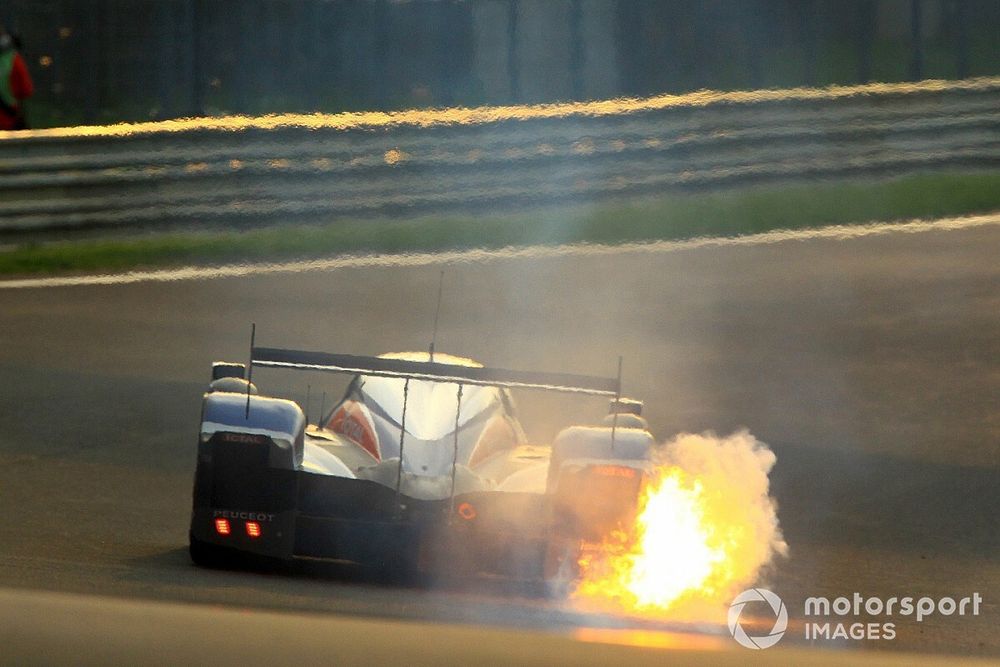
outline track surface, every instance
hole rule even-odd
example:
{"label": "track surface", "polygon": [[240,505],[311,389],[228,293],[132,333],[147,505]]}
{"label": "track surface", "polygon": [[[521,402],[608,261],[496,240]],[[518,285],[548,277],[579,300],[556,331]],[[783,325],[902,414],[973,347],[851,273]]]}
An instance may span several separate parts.
{"label": "track surface", "polygon": [[[895,642],[841,642],[841,647],[1000,656],[997,626],[1000,595],[1000,413],[997,408],[1000,379],[1000,226],[843,240],[824,239],[751,246],[505,260],[448,266],[437,348],[500,366],[613,374],[617,354],[624,354],[626,392],[645,399],[654,429],[662,439],[678,431],[749,429],[779,455],[772,482],[791,557],[778,565],[767,581],[787,602],[793,618],[807,595],[968,595],[977,590],[986,599],[981,616],[899,620]],[[361,616],[565,630],[578,626],[629,627],[630,621],[591,616],[540,600],[459,590],[397,590],[332,579],[204,571],[189,565],[185,547],[199,403],[211,360],[245,358],[249,321],[257,321],[258,343],[363,354],[427,346],[439,265],[345,268],[323,272],[161,283],[0,291],[0,586]],[[574,404],[526,393],[518,397],[530,434],[542,441],[573,419],[591,420],[606,407],[599,401]],[[262,371],[255,378],[264,390],[317,391],[320,380]]]}

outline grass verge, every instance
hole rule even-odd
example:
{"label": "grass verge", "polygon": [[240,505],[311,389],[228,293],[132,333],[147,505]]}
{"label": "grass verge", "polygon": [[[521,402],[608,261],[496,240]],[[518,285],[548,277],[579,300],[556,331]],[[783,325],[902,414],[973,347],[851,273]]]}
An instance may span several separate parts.
{"label": "grass verge", "polygon": [[777,229],[796,229],[883,220],[943,217],[1000,210],[1000,171],[921,174],[880,181],[848,181],[759,186],[703,193],[673,194],[627,202],[569,205],[508,214],[397,219],[340,220],[323,225],[282,225],[250,230],[160,233],[143,236],[19,245],[0,252],[0,275],[31,275],[77,272],[113,272],[139,268],[309,258],[339,254],[424,252],[454,249],[573,243],[616,243],[757,233]]}

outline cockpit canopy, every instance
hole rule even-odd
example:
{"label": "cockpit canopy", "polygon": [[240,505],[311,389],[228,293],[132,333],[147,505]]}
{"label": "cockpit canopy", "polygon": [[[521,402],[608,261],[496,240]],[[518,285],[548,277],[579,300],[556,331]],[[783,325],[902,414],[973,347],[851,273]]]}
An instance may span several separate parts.
{"label": "cockpit canopy", "polygon": [[[352,381],[343,401],[337,405],[322,423],[323,427],[350,438],[380,461],[399,456],[400,431],[403,423],[405,402],[405,435],[403,451],[403,470],[426,475],[445,474],[450,470],[454,456],[456,423],[458,430],[458,450],[457,463],[472,466],[498,452],[524,442],[523,431],[513,415],[513,402],[506,389],[479,385],[462,385],[460,398],[458,383],[409,379],[356,375]],[[472,360],[436,352],[434,362],[471,367],[483,367]],[[381,358],[428,362],[430,354],[409,352],[381,355]]]}

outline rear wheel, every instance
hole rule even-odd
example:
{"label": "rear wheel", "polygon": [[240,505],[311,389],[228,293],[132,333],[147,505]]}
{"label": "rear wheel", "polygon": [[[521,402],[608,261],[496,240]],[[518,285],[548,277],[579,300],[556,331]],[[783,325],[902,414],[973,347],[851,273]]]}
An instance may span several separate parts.
{"label": "rear wheel", "polygon": [[550,598],[558,600],[565,600],[572,593],[574,585],[579,576],[579,547],[577,541],[556,538],[550,542],[546,557],[544,578],[546,591]]}
{"label": "rear wheel", "polygon": [[199,566],[213,568],[220,568],[225,566],[227,561],[226,554],[227,550],[221,547],[207,543],[197,539],[192,534],[189,538],[189,553],[193,562]]}
{"label": "rear wheel", "polygon": [[421,578],[416,557],[411,554],[397,552],[388,555],[384,561],[371,567],[378,580],[390,585],[409,587],[420,586]]}

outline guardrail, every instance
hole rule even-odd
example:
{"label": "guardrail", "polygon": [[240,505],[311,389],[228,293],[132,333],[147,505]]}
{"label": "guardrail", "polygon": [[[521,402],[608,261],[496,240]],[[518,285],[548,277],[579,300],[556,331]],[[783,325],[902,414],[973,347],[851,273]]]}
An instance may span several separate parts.
{"label": "guardrail", "polygon": [[322,221],[347,216],[424,212],[437,213],[696,188],[713,188],[754,181],[904,172],[942,166],[994,166],[1000,163],[1000,77],[973,80],[746,93],[698,93],[649,99],[528,107],[420,112],[202,119],[92,128],[0,133],[0,235],[106,227],[245,225],[293,220]]}

